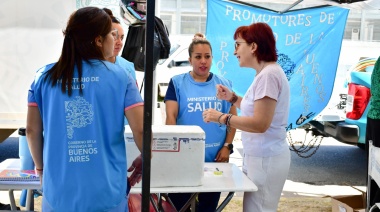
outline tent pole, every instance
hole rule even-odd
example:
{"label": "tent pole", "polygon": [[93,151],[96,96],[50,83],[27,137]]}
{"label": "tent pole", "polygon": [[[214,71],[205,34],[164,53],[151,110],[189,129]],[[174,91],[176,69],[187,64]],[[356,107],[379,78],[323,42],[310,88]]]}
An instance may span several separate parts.
{"label": "tent pole", "polygon": [[292,8],[294,7],[303,1],[304,0],[297,0],[297,1],[284,10],[279,12],[279,14],[282,14],[288,11]]}
{"label": "tent pole", "polygon": [[154,69],[153,58],[154,58],[153,51],[154,42],[155,8],[155,0],[147,0],[146,20],[145,27],[146,27],[145,34],[145,44],[146,48],[145,55],[145,75],[144,98],[144,118],[143,131],[144,129],[143,138],[143,151],[142,155],[143,159],[143,165],[142,188],[142,200],[141,204],[142,208],[142,212],[149,212],[150,206],[150,188],[151,166],[151,157],[152,123],[152,114],[153,78],[153,73]]}

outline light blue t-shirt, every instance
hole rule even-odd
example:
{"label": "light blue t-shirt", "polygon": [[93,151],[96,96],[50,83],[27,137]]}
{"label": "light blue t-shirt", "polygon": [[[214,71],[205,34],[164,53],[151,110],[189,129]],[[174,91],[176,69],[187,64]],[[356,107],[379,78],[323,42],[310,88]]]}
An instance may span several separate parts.
{"label": "light blue t-shirt", "polygon": [[226,126],[224,125],[219,126],[219,123],[205,123],[202,117],[202,113],[205,109],[212,108],[224,113],[229,113],[231,107],[231,103],[216,98],[216,85],[221,84],[226,86],[230,89],[232,89],[232,83],[228,80],[214,74],[210,80],[206,82],[196,82],[191,76],[189,72],[175,76],[172,79],[175,89],[176,96],[179,107],[177,119],[177,125],[199,125],[205,132],[206,137],[205,156],[205,162],[214,162],[218,152],[224,146],[226,135]]}
{"label": "light blue t-shirt", "polygon": [[133,63],[127,60],[122,57],[118,56],[116,56],[115,63],[115,64],[120,66],[121,67],[126,71],[130,73],[134,80],[136,80],[136,75],[134,65]]}
{"label": "light blue t-shirt", "polygon": [[[127,60],[122,57],[116,55],[115,64],[120,66],[121,67],[132,76],[136,83],[136,87],[137,85],[138,87],[136,79],[136,75],[134,65],[133,63]],[[124,124],[127,125],[129,124],[127,119],[125,117],[124,122]]]}
{"label": "light blue t-shirt", "polygon": [[[71,97],[61,92],[61,81],[53,88],[50,82],[44,79],[45,73],[55,64],[51,64],[39,69],[28,93],[28,106],[38,106],[43,123],[44,135],[43,153],[44,171],[43,183],[44,196],[51,207],[56,211],[106,211],[115,207],[125,198],[127,177],[126,164],[125,144],[123,136],[124,122],[124,111],[144,103],[132,77],[118,66],[107,61],[91,60],[89,63],[83,62],[83,73],[81,78],[74,77],[72,87],[73,88]],[[80,85],[83,90],[83,95],[78,94]]]}

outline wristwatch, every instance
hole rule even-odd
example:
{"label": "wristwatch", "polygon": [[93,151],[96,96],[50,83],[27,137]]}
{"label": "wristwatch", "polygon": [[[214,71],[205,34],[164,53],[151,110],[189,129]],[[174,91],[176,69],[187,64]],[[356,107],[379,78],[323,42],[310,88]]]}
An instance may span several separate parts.
{"label": "wristwatch", "polygon": [[224,143],[224,146],[227,147],[230,151],[233,150],[233,144],[231,143]]}

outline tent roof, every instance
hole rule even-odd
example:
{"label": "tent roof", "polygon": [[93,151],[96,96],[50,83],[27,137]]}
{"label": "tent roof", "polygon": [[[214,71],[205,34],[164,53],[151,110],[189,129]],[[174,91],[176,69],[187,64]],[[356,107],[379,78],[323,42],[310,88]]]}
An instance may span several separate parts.
{"label": "tent roof", "polygon": [[[286,8],[293,4],[299,3],[297,5],[292,8],[293,9],[299,9],[303,8],[319,6],[324,5],[333,5],[338,6],[349,9],[357,9],[362,10],[360,9],[371,10],[379,10],[380,8],[380,0],[364,0],[366,1],[360,0],[273,0],[269,3],[275,5],[281,5],[280,7],[285,9]],[[268,1],[266,0],[240,0],[242,1],[260,6],[264,7],[268,5]],[[344,2],[354,2],[352,3],[342,3]],[[274,9],[278,11],[278,8]]]}

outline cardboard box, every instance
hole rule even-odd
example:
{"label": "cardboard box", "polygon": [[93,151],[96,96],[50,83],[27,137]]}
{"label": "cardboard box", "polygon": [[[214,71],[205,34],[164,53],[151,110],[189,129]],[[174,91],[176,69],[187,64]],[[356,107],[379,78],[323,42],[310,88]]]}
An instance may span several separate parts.
{"label": "cardboard box", "polygon": [[[152,125],[152,132],[153,136],[152,147],[151,174],[151,187],[191,186],[197,186],[202,185],[204,170],[205,146],[205,132],[198,126],[163,125]],[[124,137],[126,142],[127,164],[127,168],[129,168],[134,160],[140,153],[134,141],[131,130],[126,124]],[[135,186],[141,186],[141,183],[140,183]]]}
{"label": "cardboard box", "polygon": [[366,202],[366,193],[362,191],[362,194],[345,196],[337,196],[331,197],[332,205],[332,212],[365,212]]}

